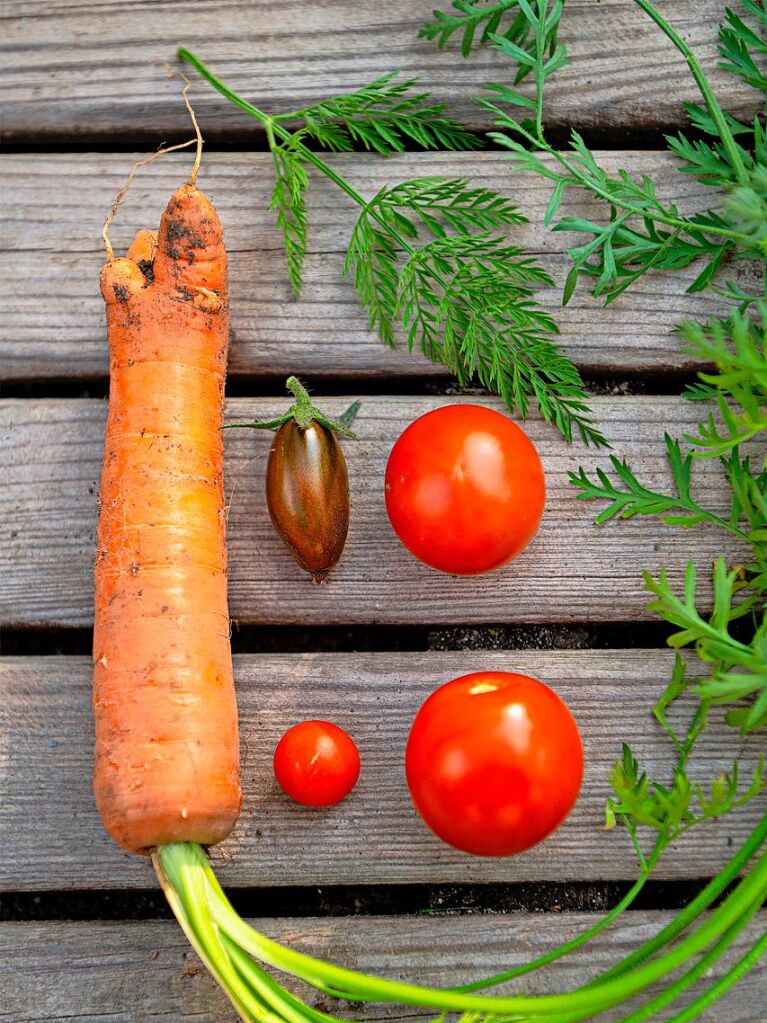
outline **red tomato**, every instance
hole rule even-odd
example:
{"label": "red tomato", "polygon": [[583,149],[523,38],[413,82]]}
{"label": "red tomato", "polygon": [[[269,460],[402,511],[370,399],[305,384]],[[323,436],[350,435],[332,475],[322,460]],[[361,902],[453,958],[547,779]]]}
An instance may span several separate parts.
{"label": "red tomato", "polygon": [[481,405],[459,404],[441,407],[416,419],[399,437],[390,455],[385,474],[386,509],[393,527],[404,546],[416,557],[431,567],[453,574],[473,574],[494,570],[518,555],[534,536],[543,512],[545,497],[545,479],[539,455],[527,435],[506,416]]}
{"label": "red tomato", "polygon": [[478,855],[499,856],[519,852],[543,840],[566,818],[576,801],[582,780],[583,754],[578,728],[566,704],[546,685],[528,676],[505,672],[478,672],[455,679],[436,690],[422,705],[411,728],[406,751],[406,774],[411,796],[423,820],[438,837],[458,849]]}
{"label": "red tomato", "polygon": [[286,794],[302,805],[316,807],[330,806],[340,801],[351,792],[358,778],[360,770],[360,757],[355,743],[343,729],[329,722],[318,720],[309,720],[297,724],[284,733],[275,750],[274,759],[274,770],[277,781]]}

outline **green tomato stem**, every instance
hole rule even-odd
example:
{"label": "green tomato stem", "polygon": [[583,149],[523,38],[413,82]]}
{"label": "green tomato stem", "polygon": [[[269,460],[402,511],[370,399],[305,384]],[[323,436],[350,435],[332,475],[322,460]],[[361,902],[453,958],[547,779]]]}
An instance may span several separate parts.
{"label": "green tomato stem", "polygon": [[356,435],[350,428],[361,406],[359,401],[353,402],[336,420],[327,416],[313,404],[307,390],[295,376],[290,376],[286,382],[286,386],[293,394],[296,400],[282,415],[267,421],[240,422],[225,424],[220,429],[246,428],[260,430],[277,430],[292,419],[304,431],[314,422],[345,438],[356,439]]}

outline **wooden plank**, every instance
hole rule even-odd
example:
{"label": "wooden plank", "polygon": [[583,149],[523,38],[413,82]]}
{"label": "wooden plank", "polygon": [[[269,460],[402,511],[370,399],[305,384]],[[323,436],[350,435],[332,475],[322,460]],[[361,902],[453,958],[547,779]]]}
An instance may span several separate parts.
{"label": "wooden plank", "polygon": [[[667,566],[676,578],[691,557],[699,560],[705,585],[705,566],[720,553],[736,553],[731,538],[710,527],[682,531],[646,518],[594,527],[595,509],[578,500],[566,474],[580,466],[608,465],[608,457],[578,445],[567,446],[553,427],[531,420],[528,429],[538,447],[547,472],[547,508],[541,528],[526,552],[497,574],[455,578],[430,570],[407,554],[390,529],[384,505],[383,479],[386,460],[396,437],[413,418],[454,398],[366,397],[356,425],[359,440],[346,444],[353,504],[348,542],[342,561],[320,588],[291,559],[272,527],[262,494],[269,436],[239,429],[226,434],[231,612],[236,623],[326,624],[629,621],[648,618],[641,572]],[[14,400],[3,403],[0,456],[4,482],[0,497],[0,567],[5,582],[0,592],[0,623],[17,626],[40,625],[83,626],[92,623],[92,566],[97,497],[106,402],[90,400]],[[699,406],[677,398],[595,398],[592,408],[615,448],[650,485],[669,486],[663,435],[667,428],[678,436],[693,429],[701,413]],[[722,510],[728,490],[716,464],[702,459],[696,467],[697,491],[705,503]],[[283,399],[231,399],[226,411],[231,422],[270,417],[286,406]],[[320,403],[332,414],[340,414],[348,399],[336,398]]]}
{"label": "wooden plank", "polygon": [[[673,661],[669,651],[628,651],[570,651],[328,654],[236,656],[235,671],[241,722],[244,800],[243,815],[235,833],[212,853],[224,884],[235,886],[324,885],[330,884],[555,881],[633,878],[638,868],[626,833],[604,831],[604,804],[609,791],[607,778],[625,740],[654,776],[667,778],[672,760],[669,745],[649,713],[668,679]],[[437,685],[479,668],[518,671],[544,679],[566,700],[578,721],[584,741],[586,770],[580,801],[566,824],[537,849],[511,858],[485,859],[458,853],[434,838],[415,814],[406,791],[402,760],[406,736],[418,706]],[[0,745],[5,761],[0,771],[0,825],[4,854],[0,861],[0,890],[152,888],[155,884],[149,861],[120,851],[108,838],[95,811],[91,788],[91,668],[88,658],[1,658]],[[333,809],[319,812],[299,807],[279,793],[270,763],[279,735],[298,719],[329,719],[348,729],[359,745],[363,769],[353,795]],[[666,878],[701,877],[717,873],[766,809],[767,800],[761,799],[725,821],[692,831],[660,862],[656,876]],[[704,782],[730,766],[738,741],[716,716],[689,770]]]}
{"label": "wooden plank", "polygon": [[[204,157],[203,185],[215,200],[225,227],[230,255],[233,342],[230,355],[230,375],[360,375],[445,373],[421,356],[387,350],[369,330],[349,282],[341,274],[343,255],[357,211],[326,179],[314,174],[309,200],[311,229],[303,298],[295,303],[289,290],[281,241],[268,208],[273,171],[268,153],[210,153]],[[107,375],[108,365],[103,306],[97,283],[103,255],[100,233],[103,219],[137,154],[58,154],[6,156],[0,162],[5,184],[2,219],[5,244],[0,256],[0,272],[6,285],[0,296],[0,360],[5,380],[52,377],[76,379]],[[408,154],[389,160],[355,154],[330,159],[363,195],[372,195],[385,184],[416,176],[460,176],[513,197],[532,223],[509,232],[515,243],[538,253],[558,284],[541,292],[541,299],[560,322],[565,349],[586,373],[662,372],[690,370],[697,364],[684,353],[672,329],[686,316],[706,317],[723,309],[718,298],[684,293],[700,268],[672,274],[651,273],[605,310],[581,287],[566,310],[561,308],[561,288],[569,265],[564,251],[580,237],[548,231],[541,225],[551,189],[548,182],[529,173],[514,174],[501,154]],[[154,222],[189,165],[184,153],[145,167],[111,232],[118,252],[126,247],[137,227]],[[626,165],[634,174],[652,174],[661,193],[689,213],[705,209],[712,197],[666,155],[628,152],[599,154],[608,171]],[[599,220],[605,211],[581,198],[562,211]]]}
{"label": "wooden plank", "polygon": [[[0,980],[4,1019],[34,1023],[75,1023],[80,1020],[104,1023],[133,1023],[171,1019],[179,1023],[235,1023],[237,1016],[192,951],[174,921],[1,923],[4,962]],[[267,935],[310,954],[376,974],[438,986],[458,984],[520,964],[581,933],[595,921],[596,914],[463,915],[459,917],[258,919],[251,922]],[[673,916],[665,912],[632,912],[581,951],[497,991],[531,994],[557,994],[584,984],[657,933]],[[700,1019],[712,1023],[762,1023],[767,962],[765,958]],[[332,1001],[289,981],[288,985],[315,1007],[362,1020],[395,1020],[426,1016],[415,1009]],[[709,986],[752,945],[767,922],[767,912],[760,913],[736,939],[726,956],[707,973],[704,985]],[[599,1017],[607,1021],[621,1018],[626,1008]],[[672,1004],[674,1012],[691,999],[689,995]],[[631,1004],[635,1007],[650,999],[647,993]]]}
{"label": "wooden plank", "polygon": [[[416,34],[433,6],[397,0],[382,4],[369,0],[335,0],[320,4],[297,0],[277,6],[264,0],[231,0],[223,7],[214,0],[151,3],[80,0],[31,4],[18,0],[4,4],[3,87],[4,128],[8,138],[53,134],[99,136],[140,131],[164,137],[188,132],[188,120],[178,95],[178,82],[166,79],[161,63],[173,60],[179,41],[198,53],[230,86],[270,113],[292,111],[324,97],[357,88],[393,68],[421,78],[421,85],[467,122],[481,127],[487,116],[472,102],[487,81],[511,81],[511,63],[490,49],[464,62],[455,43],[443,52]],[[604,0],[596,9],[589,0],[570,0],[560,33],[569,50],[572,65],[555,76],[547,90],[547,110],[551,126],[613,131],[617,128],[654,130],[682,122],[681,102],[700,98],[682,57],[635,5],[618,0]],[[718,0],[676,0],[667,14],[709,72],[722,104],[743,118],[757,113],[759,96],[717,68],[716,33],[724,9]],[[220,135],[252,135],[254,122],[203,85],[194,87],[195,106],[205,129]]]}

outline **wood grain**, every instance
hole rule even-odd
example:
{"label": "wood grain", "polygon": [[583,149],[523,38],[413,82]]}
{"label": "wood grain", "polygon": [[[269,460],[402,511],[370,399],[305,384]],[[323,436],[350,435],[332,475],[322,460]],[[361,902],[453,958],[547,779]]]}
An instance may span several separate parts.
{"label": "wood grain", "polygon": [[[262,153],[208,153],[204,158],[202,184],[214,200],[224,223],[230,259],[232,336],[229,376],[346,375],[445,374],[419,355],[386,349],[368,327],[341,266],[357,211],[334,186],[315,173],[309,195],[310,237],[302,300],[296,303],[289,289],[281,240],[268,207],[273,175],[270,156]],[[103,305],[97,282],[104,255],[99,233],[106,213],[138,154],[24,154],[0,158],[4,184],[2,211],[4,246],[0,254],[0,273],[5,284],[0,295],[0,360],[4,380],[104,377],[109,371]],[[685,294],[699,267],[672,274],[650,273],[611,307],[604,308],[581,286],[567,309],[561,309],[561,289],[569,264],[565,253],[581,236],[550,232],[541,226],[551,190],[548,181],[531,174],[514,174],[499,153],[471,154],[409,154],[389,160],[354,154],[329,160],[365,195],[373,195],[385,184],[417,176],[469,177],[477,184],[511,196],[531,222],[510,232],[515,243],[534,251],[556,279],[556,287],[541,291],[541,300],[560,322],[562,345],[585,373],[680,372],[698,364],[683,352],[673,329],[685,316],[707,317],[723,308],[716,297]],[[144,167],[111,232],[117,251],[126,248],[137,228],[156,223],[168,197],[186,173],[190,159],[184,154]],[[697,212],[711,202],[710,192],[679,172],[668,154],[601,153],[605,168],[612,172],[624,165],[636,174],[652,174],[661,195],[676,202],[683,212]],[[589,200],[573,198],[562,212],[599,220],[605,213]]]}
{"label": "wood grain", "polygon": [[[607,776],[625,740],[654,777],[667,778],[672,760],[670,746],[649,714],[668,680],[673,660],[669,651],[579,651],[244,655],[234,658],[240,712],[244,800],[243,815],[232,837],[212,852],[223,883],[234,886],[301,885],[631,879],[638,872],[631,842],[624,833],[604,831],[604,801],[609,792]],[[586,772],[579,802],[566,824],[538,848],[510,859],[485,859],[458,853],[434,838],[417,817],[407,794],[402,763],[406,736],[416,710],[436,685],[480,668],[519,671],[545,680],[566,700],[578,722],[584,740]],[[87,658],[46,657],[0,659],[0,749],[5,753],[0,775],[0,831],[4,850],[0,863],[0,890],[152,888],[154,881],[149,861],[118,850],[104,832],[91,796],[91,666]],[[349,730],[360,748],[363,772],[354,793],[339,806],[320,813],[297,806],[279,792],[270,761],[279,735],[297,719],[330,719]],[[761,799],[723,821],[693,831],[663,858],[655,875],[666,879],[715,875],[767,808],[767,800]],[[730,765],[735,743],[732,732],[715,717],[689,770],[699,781],[708,780]]]}
{"label": "wood grain", "polygon": [[[38,1023],[142,1023],[171,1019],[176,1023],[236,1023],[238,1017],[189,947],[179,927],[172,921],[60,923],[0,923],[0,940],[4,953],[0,976],[0,1019]],[[308,953],[383,976],[412,979],[434,986],[447,986],[519,965],[587,929],[597,918],[591,914],[571,914],[391,918],[257,919],[250,922],[265,934]],[[550,994],[582,985],[658,932],[672,917],[668,912],[631,912],[615,927],[588,944],[588,952],[577,953],[498,991]],[[762,1023],[767,965],[765,959],[700,1019],[709,1023]],[[363,1020],[411,1019],[422,1014],[414,1009],[332,1002],[309,990],[308,1004]],[[767,922],[767,913],[761,913],[741,933],[724,959],[706,974],[706,987],[747,951]],[[308,989],[287,983],[306,999]],[[599,1019],[614,1020],[623,1014],[618,1010]],[[676,1011],[687,999],[673,1003]],[[647,994],[633,1004],[648,1000]]]}
{"label": "wood grain", "polygon": [[[531,420],[527,429],[540,451],[547,474],[547,507],[542,526],[526,552],[501,571],[484,576],[450,577],[417,563],[396,540],[386,517],[383,490],[384,466],[395,439],[413,418],[454,398],[366,397],[356,424],[359,440],[345,444],[350,473],[352,508],[349,538],[340,564],[319,588],[293,561],[271,526],[262,493],[269,436],[246,430],[228,431],[225,444],[229,511],[230,610],[235,623],[279,624],[482,623],[597,621],[630,621],[648,618],[641,570],[656,572],[665,565],[677,579],[690,557],[698,560],[704,589],[707,564],[720,553],[737,554],[730,537],[711,526],[689,530],[667,527],[652,518],[593,527],[597,507],[579,502],[566,474],[581,466],[608,465],[608,457],[575,444],[569,448],[552,426]],[[0,468],[5,483],[0,492],[0,568],[5,582],[0,590],[0,623],[16,626],[83,626],[92,623],[92,561],[106,403],[99,400],[7,400],[0,409]],[[592,409],[616,449],[649,485],[669,486],[663,435],[668,428],[677,436],[692,430],[701,412],[695,404],[668,397],[626,398],[595,398]],[[703,459],[696,467],[697,491],[704,503],[722,509],[728,490],[716,464]],[[283,399],[231,399],[226,408],[230,422],[268,418],[286,407]],[[339,414],[349,401],[338,397],[320,403],[331,414]]]}
{"label": "wood grain", "polygon": [[[156,133],[158,140],[189,131],[176,80],[168,80],[160,64],[173,60],[179,42],[194,50],[231,86],[271,113],[292,111],[324,97],[357,88],[393,68],[420,77],[421,85],[465,121],[482,127],[487,117],[473,101],[486,81],[511,81],[513,65],[498,53],[487,49],[464,62],[455,43],[443,51],[417,36],[433,5],[394,0],[383,4],[370,0],[333,0],[320,4],[297,0],[277,4],[264,0],[243,0],[152,3],[78,0],[33,3],[11,0],[4,5],[2,99],[6,137],[46,135],[89,137],[131,132]],[[550,126],[619,131],[653,131],[682,122],[681,102],[700,98],[682,57],[637,7],[622,0],[604,0],[597,8],[588,0],[570,0],[560,34],[568,47],[572,65],[554,77],[546,95]],[[757,112],[758,97],[717,68],[716,33],[724,8],[713,0],[676,0],[665,13],[700,57],[725,107],[744,118]],[[253,122],[201,82],[193,91],[195,105],[205,132],[242,138],[253,134]]]}

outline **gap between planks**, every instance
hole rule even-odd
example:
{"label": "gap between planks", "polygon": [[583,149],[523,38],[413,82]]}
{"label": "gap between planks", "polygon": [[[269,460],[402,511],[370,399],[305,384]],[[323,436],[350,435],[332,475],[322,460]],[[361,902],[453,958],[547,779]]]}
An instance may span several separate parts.
{"label": "gap between planks", "polygon": [[[630,840],[621,830],[604,831],[604,810],[609,772],[626,741],[652,776],[668,777],[673,761],[670,745],[649,712],[667,684],[673,662],[672,651],[549,651],[268,655],[235,657],[235,677],[240,715],[244,803],[242,817],[232,836],[211,852],[221,882],[236,887],[295,885],[454,883],[626,880],[636,876],[637,866]],[[475,858],[456,852],[434,838],[418,819],[407,794],[403,764],[406,735],[418,707],[434,688],[454,677],[476,670],[510,670],[532,675],[551,685],[572,708],[585,742],[585,779],[579,802],[565,825],[536,849],[506,859]],[[106,836],[93,803],[91,731],[91,660],[84,657],[0,659],[0,749],[6,751],[0,775],[0,829],[5,853],[0,864],[0,891],[146,889],[154,883],[149,861],[120,851]],[[358,785],[347,801],[321,814],[292,803],[276,788],[271,763],[275,744],[285,728],[304,718],[331,719],[349,731],[359,746],[363,769]],[[766,808],[763,797],[722,822],[694,830],[668,852],[653,875],[660,880],[713,876],[735,852]],[[731,766],[735,735],[715,716],[690,770],[696,780],[707,781]],[[745,747],[743,777],[757,752]]]}
{"label": "gap between planks", "polygon": [[[367,321],[341,268],[357,210],[328,182],[315,173],[309,193],[309,246],[302,299],[296,303],[289,288],[281,239],[268,208],[274,171],[269,154],[205,153],[201,182],[222,216],[229,250],[232,341],[229,364],[230,379],[284,378],[291,373],[335,377],[368,375],[386,384],[386,375],[444,377],[446,370],[403,348],[391,352],[367,328]],[[102,222],[134,159],[134,154],[38,154],[0,157],[7,197],[3,210],[5,247],[0,254],[0,270],[6,285],[0,298],[0,356],[6,381],[105,378],[108,370],[103,304],[97,283],[104,255],[100,237]],[[583,236],[553,232],[541,226],[552,184],[533,173],[514,173],[500,153],[428,154],[382,158],[356,154],[328,158],[364,195],[372,195],[385,185],[416,176],[468,177],[474,184],[509,195],[531,222],[508,231],[513,243],[537,253],[558,284],[540,292],[541,301],[561,324],[561,344],[585,374],[674,375],[691,372],[701,364],[685,354],[673,328],[686,316],[705,318],[725,308],[713,294],[688,295],[684,292],[701,268],[647,275],[611,306],[604,308],[581,285],[566,310],[561,308],[561,290],[569,263],[564,251]],[[112,230],[116,251],[126,248],[137,228],[157,223],[162,209],[189,167],[188,155],[173,156],[143,168]],[[650,174],[657,181],[659,194],[676,202],[684,214],[705,210],[712,200],[710,191],[679,171],[669,153],[601,153],[606,170],[613,172],[624,163],[635,175]],[[562,212],[599,220],[605,213],[592,200],[580,199],[565,202]],[[747,265],[736,268],[744,286],[751,287]]]}

